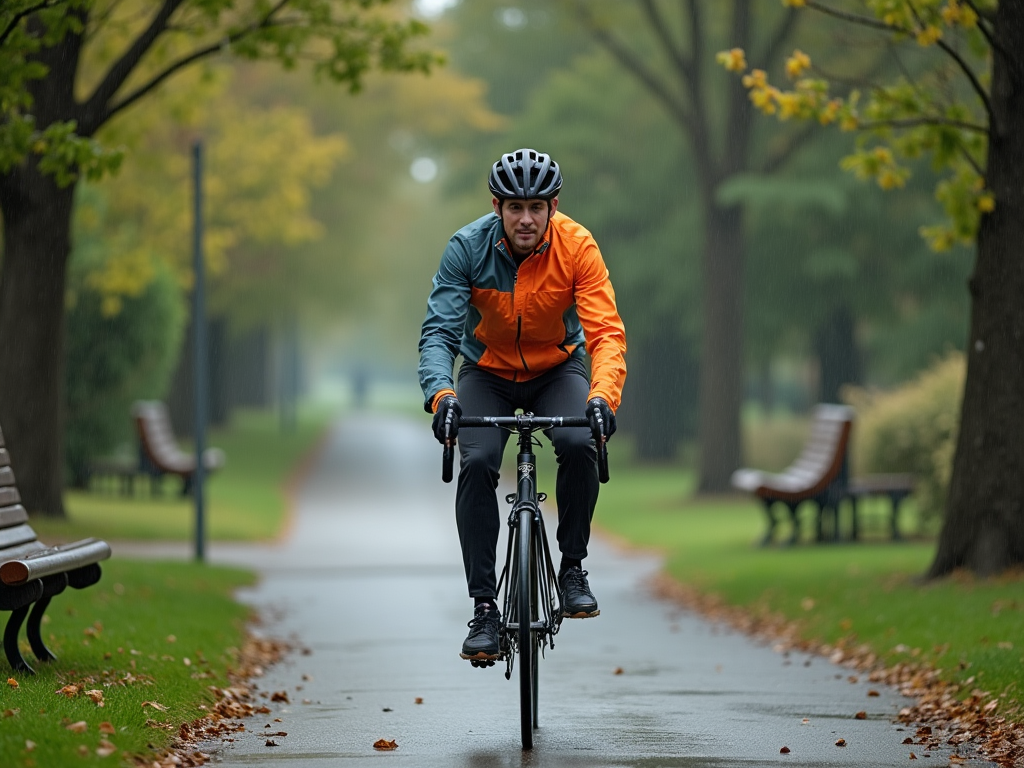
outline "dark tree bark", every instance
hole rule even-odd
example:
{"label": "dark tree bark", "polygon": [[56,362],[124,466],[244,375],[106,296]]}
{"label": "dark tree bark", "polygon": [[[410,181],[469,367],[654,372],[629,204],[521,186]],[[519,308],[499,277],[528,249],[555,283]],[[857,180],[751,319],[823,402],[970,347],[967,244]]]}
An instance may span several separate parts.
{"label": "dark tree bark", "polygon": [[63,434],[64,392],[64,289],[67,258],[70,252],[70,226],[74,188],[58,188],[51,177],[40,174],[33,164],[27,163],[0,178],[0,208],[3,214],[4,250],[0,297],[0,419],[24,506],[32,512],[63,518],[63,440],[53,438]]}
{"label": "dark tree bark", "polygon": [[1024,562],[1024,259],[1020,250],[1024,239],[1024,55],[1019,42],[1024,39],[1024,2],[1000,2],[995,17],[991,107],[986,183],[996,198],[996,209],[981,219],[975,266],[969,285],[972,300],[966,385],[945,518],[936,554],[927,575],[938,578],[960,567],[988,576]]}
{"label": "dark tree bark", "polygon": [[[676,34],[677,20],[667,18],[661,5],[653,0],[637,0],[660,52],[672,65],[658,68],[595,19],[587,0],[576,0],[577,13],[599,43],[664,106],[689,143],[696,171],[695,190],[703,212],[704,239],[701,260],[703,303],[700,354],[699,474],[698,491],[708,493],[729,492],[731,473],[742,465],[740,414],[743,396],[744,360],[742,300],[746,243],[742,207],[721,205],[716,196],[721,184],[739,172],[771,173],[782,167],[813,132],[809,127],[792,134],[759,163],[752,162],[752,107],[739,78],[729,77],[723,87],[726,97],[706,93],[711,82],[706,66],[714,53],[707,48],[714,25],[704,15],[728,13],[728,44],[750,51],[755,46],[757,57],[779,49],[791,35],[798,15],[791,8],[773,30],[759,31],[757,47],[751,17],[752,0],[715,1],[689,0],[680,3],[685,21],[686,33]],[[716,108],[724,100],[724,110]]]}
{"label": "dark tree bark", "polygon": [[630,366],[631,396],[621,409],[620,420],[623,429],[635,436],[637,458],[643,461],[668,461],[675,457],[680,441],[695,434],[696,426],[699,366],[691,342],[671,330],[670,320],[665,319],[662,331],[640,339],[630,347]]}
{"label": "dark tree bark", "polygon": [[842,386],[849,384],[860,384],[862,375],[861,360],[855,337],[855,319],[849,307],[844,304],[836,307],[827,315],[814,333],[813,342],[814,351],[819,362],[820,377],[819,398],[821,402],[839,403]]}
{"label": "dark tree bark", "polygon": [[259,326],[240,333],[228,346],[228,386],[230,402],[234,406],[246,406],[263,407],[271,405],[273,401],[270,389],[270,334],[267,326]]}

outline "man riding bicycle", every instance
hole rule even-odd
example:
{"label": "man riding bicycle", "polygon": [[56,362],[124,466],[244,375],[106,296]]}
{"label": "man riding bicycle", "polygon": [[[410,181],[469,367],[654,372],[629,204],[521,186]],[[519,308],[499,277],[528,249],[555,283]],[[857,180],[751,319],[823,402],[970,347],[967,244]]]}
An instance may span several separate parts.
{"label": "man riding bicycle", "polygon": [[[599,486],[594,437],[611,438],[625,374],[625,336],[607,269],[592,234],[557,210],[562,178],[559,167],[549,156],[527,148],[504,155],[493,164],[488,181],[494,211],[455,232],[445,249],[430,294],[419,345],[419,376],[427,411],[434,413],[433,433],[440,442],[456,440],[459,416],[511,416],[517,408],[539,415],[586,414],[593,428],[561,428],[550,432],[558,464],[556,488],[558,515],[557,539],[562,556],[558,576],[565,617],[590,618],[600,613],[583,568]],[[501,460],[509,433],[499,430],[467,430],[458,441],[461,461],[456,498],[456,516],[469,592],[476,606],[460,656],[472,660],[493,660],[499,657],[500,614],[497,606],[496,551],[500,520],[496,491]],[[463,354],[457,385],[453,381],[454,360]],[[584,358],[590,353],[590,376]]]}

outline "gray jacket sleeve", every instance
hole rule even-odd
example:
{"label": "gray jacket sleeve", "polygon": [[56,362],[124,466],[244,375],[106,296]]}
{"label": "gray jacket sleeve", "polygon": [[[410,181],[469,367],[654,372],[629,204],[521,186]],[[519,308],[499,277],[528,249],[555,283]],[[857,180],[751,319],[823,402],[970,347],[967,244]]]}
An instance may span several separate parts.
{"label": "gray jacket sleeve", "polygon": [[433,287],[428,299],[426,316],[422,326],[419,344],[419,380],[425,399],[424,408],[430,413],[432,399],[441,390],[454,389],[453,369],[464,331],[471,294],[471,278],[465,245],[459,238],[452,238],[443,253],[439,268],[433,279]]}

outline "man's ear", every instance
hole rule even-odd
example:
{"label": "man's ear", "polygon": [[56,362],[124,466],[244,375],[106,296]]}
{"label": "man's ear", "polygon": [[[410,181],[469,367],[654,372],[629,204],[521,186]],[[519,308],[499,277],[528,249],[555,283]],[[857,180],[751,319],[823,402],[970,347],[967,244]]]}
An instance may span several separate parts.
{"label": "man's ear", "polygon": [[556,195],[550,202],[550,207],[549,214],[552,215],[557,211],[559,199]]}
{"label": "man's ear", "polygon": [[501,216],[502,201],[495,197],[492,197],[492,204],[496,215]]}

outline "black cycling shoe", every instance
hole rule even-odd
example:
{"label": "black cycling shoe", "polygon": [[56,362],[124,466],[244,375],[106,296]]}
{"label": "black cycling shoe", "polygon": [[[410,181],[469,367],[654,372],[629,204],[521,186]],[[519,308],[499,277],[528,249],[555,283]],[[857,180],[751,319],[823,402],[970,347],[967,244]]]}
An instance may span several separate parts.
{"label": "black cycling shoe", "polygon": [[559,574],[558,579],[564,617],[573,618],[586,618],[598,616],[600,612],[597,601],[590,589],[587,579],[588,572],[578,567],[570,567]]}
{"label": "black cycling shoe", "polygon": [[476,662],[492,662],[499,658],[500,652],[499,641],[500,613],[497,609],[486,604],[476,606],[474,618],[468,624],[470,631],[462,647],[461,658],[473,661],[475,666],[484,666]]}

